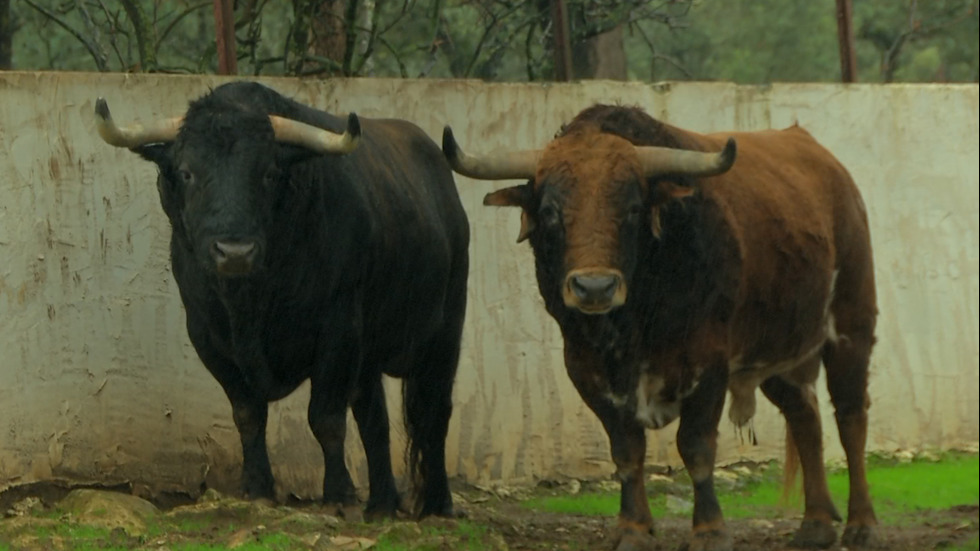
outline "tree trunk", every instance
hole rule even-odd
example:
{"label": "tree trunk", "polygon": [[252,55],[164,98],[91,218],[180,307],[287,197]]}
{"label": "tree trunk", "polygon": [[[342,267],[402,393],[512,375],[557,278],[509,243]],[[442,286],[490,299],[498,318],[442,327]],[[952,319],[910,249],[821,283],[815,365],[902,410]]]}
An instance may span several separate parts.
{"label": "tree trunk", "polygon": [[575,79],[596,79],[627,80],[626,58],[623,43],[623,26],[618,26],[610,31],[573,44],[572,51],[573,74]]}
{"label": "tree trunk", "polygon": [[[346,5],[343,0],[316,0],[311,22],[312,37],[310,45],[311,53],[317,57],[332,60],[338,66],[344,66],[347,40],[344,15]],[[332,75],[340,72],[335,70],[327,70],[326,75]]]}
{"label": "tree trunk", "polygon": [[13,27],[9,0],[0,0],[0,70],[8,70],[12,68],[12,43]]}
{"label": "tree trunk", "polygon": [[347,42],[345,23],[345,0],[293,0],[294,18],[290,50],[294,58],[291,65],[294,74],[314,73],[328,76],[342,73],[342,69],[344,65]]}

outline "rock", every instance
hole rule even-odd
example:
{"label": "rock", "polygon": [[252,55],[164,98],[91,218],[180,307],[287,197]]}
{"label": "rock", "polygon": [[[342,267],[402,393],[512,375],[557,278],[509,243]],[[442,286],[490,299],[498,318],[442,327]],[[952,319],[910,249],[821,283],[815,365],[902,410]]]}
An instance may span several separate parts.
{"label": "rock", "polygon": [[906,450],[900,450],[895,453],[896,459],[901,463],[911,463],[915,457],[915,455],[912,451]]}
{"label": "rock", "polygon": [[373,548],[377,541],[371,539],[358,537],[341,536],[321,537],[316,543],[313,549],[315,551],[361,551]]}
{"label": "rock", "polygon": [[652,483],[659,484],[673,484],[674,481],[671,477],[655,473],[653,473],[648,476],[648,481]]}
{"label": "rock", "polygon": [[278,519],[273,522],[274,526],[278,527],[291,525],[315,529],[325,529],[323,528],[335,529],[340,526],[341,522],[339,518],[326,514],[319,514],[300,511],[293,511]]}
{"label": "rock", "polygon": [[203,503],[212,502],[220,502],[226,498],[217,490],[212,488],[208,488],[201,496],[198,501]]}
{"label": "rock", "polygon": [[616,492],[620,491],[621,487],[621,482],[612,480],[603,480],[597,483],[597,487],[602,491],[607,492]]}
{"label": "rock", "polygon": [[689,513],[693,511],[694,506],[692,502],[680,497],[668,494],[666,498],[666,508],[673,513]]}
{"label": "rock", "polygon": [[739,480],[739,475],[728,470],[720,469],[716,469],[714,472],[714,479],[717,486],[724,489],[732,489],[738,486]]}
{"label": "rock", "polygon": [[120,528],[132,537],[146,534],[146,522],[160,514],[159,510],[149,502],[135,496],[114,492],[85,489],[75,489],[57,504],[57,509],[69,514],[75,522],[112,529]]}
{"label": "rock", "polygon": [[575,495],[579,493],[581,489],[581,483],[575,479],[571,479],[568,484],[569,489],[568,490],[569,495]]}
{"label": "rock", "polygon": [[13,504],[6,514],[9,517],[27,515],[35,511],[43,510],[43,504],[39,498],[33,496],[29,496],[24,499]]}

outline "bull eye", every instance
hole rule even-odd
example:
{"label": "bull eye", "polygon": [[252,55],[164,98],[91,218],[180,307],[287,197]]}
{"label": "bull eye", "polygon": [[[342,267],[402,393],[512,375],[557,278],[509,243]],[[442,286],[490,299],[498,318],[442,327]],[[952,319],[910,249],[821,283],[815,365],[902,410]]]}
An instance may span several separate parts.
{"label": "bull eye", "polygon": [[554,227],[560,225],[561,221],[559,212],[552,204],[545,204],[540,207],[538,214],[538,219],[543,226],[550,227]]}
{"label": "bull eye", "polygon": [[189,185],[193,183],[194,177],[190,171],[186,169],[178,169],[178,176],[182,184]]}

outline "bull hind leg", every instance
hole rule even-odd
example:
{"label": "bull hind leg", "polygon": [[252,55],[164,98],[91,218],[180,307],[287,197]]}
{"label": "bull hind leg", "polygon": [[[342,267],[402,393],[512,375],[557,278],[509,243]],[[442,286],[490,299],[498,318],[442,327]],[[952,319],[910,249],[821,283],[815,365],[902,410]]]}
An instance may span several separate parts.
{"label": "bull hind leg", "polygon": [[365,510],[365,517],[369,520],[388,518],[394,518],[400,506],[400,497],[398,493],[391,466],[389,423],[384,391],[380,374],[372,372],[363,376],[363,380],[352,404],[352,409],[368,463],[369,495]]}
{"label": "bull hind leg", "polygon": [[457,315],[447,315],[448,320],[440,333],[430,341],[403,382],[403,402],[405,422],[409,438],[408,463],[416,490],[414,512],[419,518],[430,516],[456,517],[461,515],[454,508],[447,475],[445,456],[445,442],[452,410],[452,393],[459,356],[465,298],[457,306]]}
{"label": "bull hind leg", "polygon": [[835,408],[835,416],[842,445],[847,459],[849,480],[848,520],[841,543],[850,547],[861,546],[873,546],[877,543],[875,533],[877,522],[870,497],[866,476],[865,455],[867,432],[867,412],[870,402],[867,390],[869,358],[874,339],[870,331],[843,331],[838,327],[840,338],[825,348],[824,357],[828,389]]}
{"label": "bull hind leg", "polygon": [[[791,383],[777,375],[763,382],[761,388],[768,399],[780,409],[788,424],[787,455],[794,452],[788,447],[795,446],[803,472],[805,508],[804,518],[791,543],[794,547],[809,548],[827,548],[838,539],[832,522],[841,520],[829,494],[823,460],[822,431],[817,399],[811,382]],[[813,373],[819,367],[819,356],[796,369]]]}

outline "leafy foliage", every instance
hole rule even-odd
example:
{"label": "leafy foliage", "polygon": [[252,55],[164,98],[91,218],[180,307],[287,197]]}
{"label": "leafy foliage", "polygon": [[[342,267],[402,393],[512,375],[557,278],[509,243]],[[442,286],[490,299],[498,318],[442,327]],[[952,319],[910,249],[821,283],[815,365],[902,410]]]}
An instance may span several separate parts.
{"label": "leafy foliage", "polygon": [[[467,78],[513,81],[550,80],[554,74],[553,0],[237,0],[235,13],[239,74]],[[617,38],[601,47],[623,50],[628,78],[643,80],[726,80],[742,83],[839,80],[837,26],[833,2],[801,0],[564,0],[569,15],[570,41],[579,59],[597,36],[614,31]],[[217,71],[212,0],[16,0],[0,7],[0,45],[13,34],[11,64],[16,69],[126,71],[208,73]],[[978,0],[852,0],[860,82],[978,81]]]}

